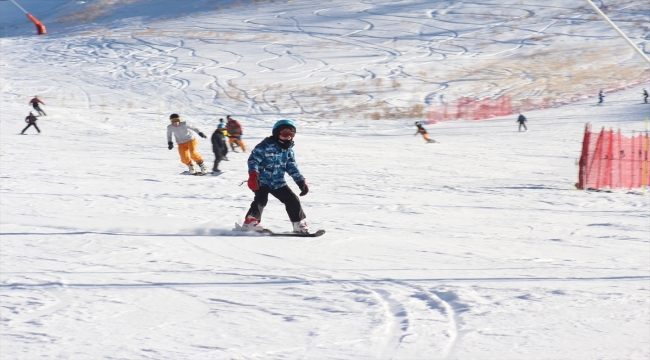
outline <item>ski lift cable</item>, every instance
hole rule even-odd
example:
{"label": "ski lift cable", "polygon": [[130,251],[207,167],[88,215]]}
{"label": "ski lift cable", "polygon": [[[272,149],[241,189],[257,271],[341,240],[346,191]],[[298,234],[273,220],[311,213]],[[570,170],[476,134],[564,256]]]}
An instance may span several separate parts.
{"label": "ski lift cable", "polygon": [[20,9],[26,14],[28,13],[25,9],[20,6],[15,0],[9,0],[11,1]]}
{"label": "ski lift cable", "polygon": [[650,58],[625,35],[596,5],[590,0],[586,0],[597,13],[615,30],[646,60],[650,65]]}

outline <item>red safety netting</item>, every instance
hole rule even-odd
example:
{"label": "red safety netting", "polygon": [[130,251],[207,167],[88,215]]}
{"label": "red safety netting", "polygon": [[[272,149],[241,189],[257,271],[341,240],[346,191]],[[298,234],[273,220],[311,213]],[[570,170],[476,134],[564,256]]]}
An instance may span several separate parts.
{"label": "red safety netting", "polygon": [[577,189],[630,188],[638,188],[650,185],[650,174],[648,154],[650,139],[647,133],[638,135],[632,134],[631,139],[621,135],[620,130],[616,133],[612,130],[601,129],[600,133],[592,133],[590,124],[586,124],[581,157],[580,159],[579,180],[576,185]]}
{"label": "red safety netting", "polygon": [[428,124],[433,124],[438,122],[459,119],[476,120],[487,119],[500,116],[511,115],[511,101],[509,96],[503,96],[495,99],[488,98],[480,100],[476,100],[468,98],[461,98],[452,103],[446,104],[432,105],[429,109]]}

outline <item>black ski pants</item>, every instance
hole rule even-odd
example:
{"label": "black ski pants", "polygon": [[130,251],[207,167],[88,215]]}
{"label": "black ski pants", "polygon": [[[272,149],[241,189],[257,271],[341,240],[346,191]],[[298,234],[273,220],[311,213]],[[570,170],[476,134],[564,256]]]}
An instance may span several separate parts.
{"label": "black ski pants", "polygon": [[220,171],[218,167],[223,158],[223,155],[219,153],[215,153],[215,158],[213,168],[213,172],[218,172]]}
{"label": "black ski pants", "polygon": [[34,126],[38,132],[39,133],[41,132],[37,125],[35,124],[37,123],[29,123],[21,132],[22,135],[29,127]]}
{"label": "black ski pants", "polygon": [[42,110],[38,104],[34,104],[33,107],[39,114],[39,116],[42,115],[46,115],[46,113]]}
{"label": "black ski pants", "polygon": [[521,131],[522,125],[526,131],[527,129],[527,128],[524,122],[520,122],[519,125],[519,129],[517,130]]}
{"label": "black ski pants", "polygon": [[261,220],[263,211],[268,202],[268,196],[271,194],[285,205],[286,210],[291,222],[298,222],[306,218],[297,195],[292,191],[288,185],[286,185],[278,189],[273,190],[266,186],[260,186],[258,190],[254,191],[255,195],[253,202],[252,202],[249,210],[246,215],[246,217],[251,216]]}

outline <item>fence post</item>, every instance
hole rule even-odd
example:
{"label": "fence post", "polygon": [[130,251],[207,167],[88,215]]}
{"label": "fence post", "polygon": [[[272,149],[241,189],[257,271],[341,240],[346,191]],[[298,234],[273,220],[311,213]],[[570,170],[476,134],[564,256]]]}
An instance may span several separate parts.
{"label": "fence post", "polygon": [[609,142],[607,158],[606,166],[607,176],[606,181],[607,185],[610,189],[613,188],[612,177],[612,172],[613,144],[613,129],[610,128],[610,131],[608,132],[609,136]]}
{"label": "fence post", "polygon": [[645,189],[647,184],[648,186],[648,132],[647,129],[644,138],[644,143],[645,141],[643,152],[644,153],[643,160],[643,195],[645,195]]}
{"label": "fence post", "polygon": [[619,188],[623,188],[623,177],[622,166],[624,153],[622,153],[621,134],[620,128],[619,127],[617,135],[618,145],[617,150],[618,148],[618,186]]}
{"label": "fence post", "polygon": [[631,188],[636,187],[637,183],[635,181],[636,168],[635,165],[636,159],[635,136],[635,132],[633,129],[632,133],[632,137],[631,141],[632,151],[630,162],[631,166],[631,175],[632,179],[631,180]]}
{"label": "fence post", "polygon": [[596,189],[600,189],[601,185],[601,172],[602,166],[603,160],[602,162],[603,142],[604,133],[605,131],[603,126],[599,135],[596,146],[595,155],[593,159],[592,160],[592,165],[593,163],[594,159],[598,159],[598,169],[596,182],[595,187]]}
{"label": "fence post", "polygon": [[585,128],[583,139],[582,149],[581,156],[579,162],[579,179],[577,185],[576,183],[576,188],[582,190],[586,190],[586,184],[587,168],[589,148],[590,138],[590,123],[586,123]]}

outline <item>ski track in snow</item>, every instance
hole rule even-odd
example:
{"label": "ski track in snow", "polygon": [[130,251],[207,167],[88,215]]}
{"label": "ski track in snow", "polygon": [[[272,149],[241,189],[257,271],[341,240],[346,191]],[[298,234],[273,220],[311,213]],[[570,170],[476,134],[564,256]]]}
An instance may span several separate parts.
{"label": "ski track in snow", "polygon": [[[398,112],[415,104],[433,104],[463,96],[542,97],[564,86],[586,98],[595,94],[577,79],[561,86],[553,82],[578,71],[572,66],[559,73],[553,65],[566,59],[555,55],[578,46],[601,76],[597,87],[624,88],[648,80],[647,74],[623,82],[600,68],[601,58],[589,52],[586,39],[595,40],[619,68],[632,69],[638,61],[607,28],[568,0],[547,7],[520,3],[336,0],[330,2],[257,4],[219,9],[220,17],[185,8],[167,20],[123,19],[120,25],[82,24],[66,33],[65,24],[48,21],[49,37],[2,37],[2,46],[14,49],[2,56],[1,166],[2,245],[0,326],[3,356],[14,358],[144,358],[167,359],[282,358],[371,359],[561,358],[646,359],[650,354],[649,324],[648,197],[639,191],[581,192],[572,190],[584,122],[639,132],[648,110],[638,103],[642,86],[608,96],[604,107],[594,107],[590,99],[564,107],[526,113],[531,131],[517,134],[513,116],[481,122],[459,121],[426,126],[439,144],[426,144],[413,134],[412,118],[368,122],[368,114]],[[166,149],[165,131],[170,113],[175,111],[210,135],[219,117],[231,114],[242,121],[249,149],[268,134],[270,125],[279,118],[294,118],[300,124],[295,151],[312,190],[302,201],[312,228],[328,229],[324,237],[309,239],[274,238],[231,233],[231,224],[242,219],[252,198],[245,186],[247,154],[230,152],[221,177],[179,177],[178,153]],[[646,24],[650,11],[644,4],[619,2],[606,10],[645,50],[649,39]],[[38,119],[43,135],[18,136],[30,97],[41,94],[48,116]],[[270,200],[263,223],[282,231],[289,225],[280,203]],[[180,2],[155,0],[146,16],[168,15]],[[199,138],[199,152],[211,162],[210,142]]]}

